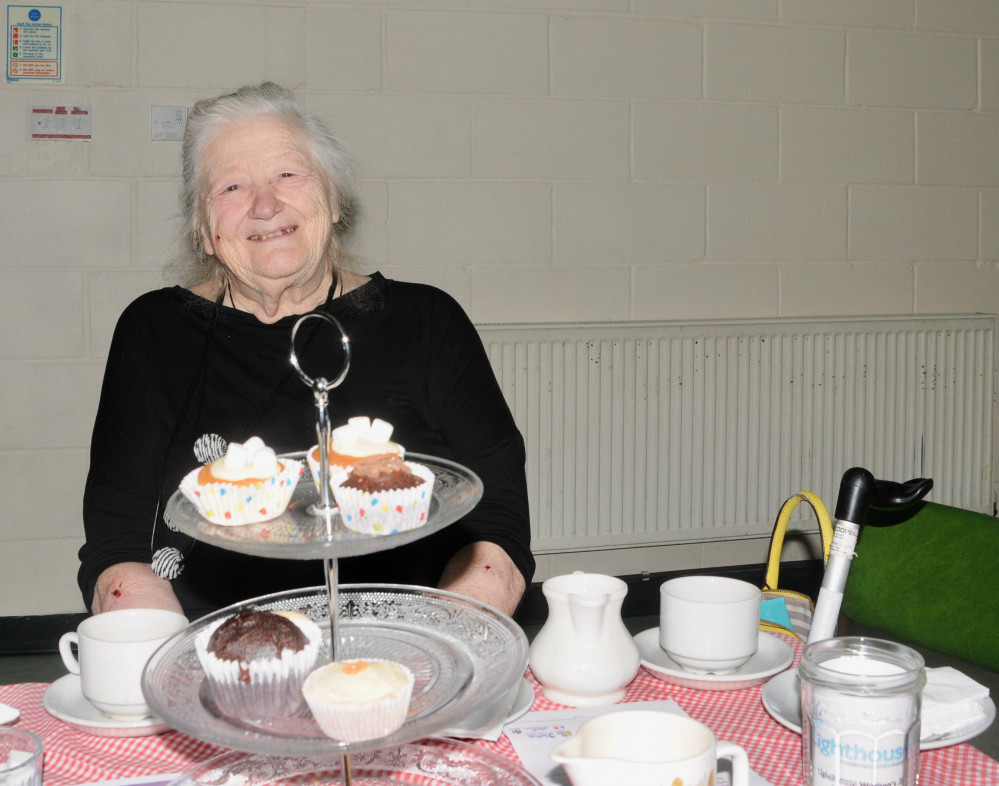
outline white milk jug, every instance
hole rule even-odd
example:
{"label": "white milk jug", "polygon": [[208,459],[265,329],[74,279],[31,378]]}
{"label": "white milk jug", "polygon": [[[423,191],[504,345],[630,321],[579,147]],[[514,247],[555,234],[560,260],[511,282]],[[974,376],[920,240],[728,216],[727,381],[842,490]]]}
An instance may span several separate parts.
{"label": "white milk jug", "polygon": [[623,698],[627,687],[635,677],[640,667],[639,651],[621,618],[621,608],[628,586],[616,577],[578,572],[551,578],[541,585],[549,607],[548,619],[531,644],[529,664],[546,697],[553,702],[571,706],[589,706],[615,703]]}

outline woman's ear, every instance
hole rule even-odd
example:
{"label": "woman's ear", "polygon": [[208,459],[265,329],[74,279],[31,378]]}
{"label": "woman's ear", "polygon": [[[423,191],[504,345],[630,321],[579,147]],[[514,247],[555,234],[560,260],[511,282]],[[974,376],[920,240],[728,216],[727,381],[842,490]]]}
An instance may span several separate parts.
{"label": "woman's ear", "polygon": [[208,256],[214,256],[215,252],[214,242],[204,226],[203,226],[198,230],[201,240],[201,242],[204,253]]}

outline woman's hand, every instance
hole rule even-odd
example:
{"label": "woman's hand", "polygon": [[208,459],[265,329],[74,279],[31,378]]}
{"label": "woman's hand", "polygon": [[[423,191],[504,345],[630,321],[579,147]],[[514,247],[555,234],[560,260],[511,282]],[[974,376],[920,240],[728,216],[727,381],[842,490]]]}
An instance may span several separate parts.
{"label": "woman's hand", "polygon": [[494,607],[509,615],[513,614],[526,588],[526,583],[522,575],[508,555],[499,545],[489,542],[475,542],[459,550],[446,565],[438,585],[441,589],[467,596]]}
{"label": "woman's hand", "polygon": [[181,606],[173,591],[169,581],[161,578],[154,573],[150,564],[131,562],[115,564],[102,572],[97,580],[92,605],[92,613],[97,614],[118,609],[133,608],[159,608],[183,613]]}

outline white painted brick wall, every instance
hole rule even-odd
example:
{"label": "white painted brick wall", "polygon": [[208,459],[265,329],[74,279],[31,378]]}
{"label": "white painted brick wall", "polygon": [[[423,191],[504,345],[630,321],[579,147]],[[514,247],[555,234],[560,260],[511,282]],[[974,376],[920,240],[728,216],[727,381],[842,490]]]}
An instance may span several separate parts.
{"label": "white painted brick wall", "polygon": [[[89,438],[108,343],[118,313],[135,295],[163,284],[162,267],[177,255],[179,144],[149,141],[149,109],[152,104],[184,105],[247,82],[271,79],[287,84],[345,140],[357,160],[361,209],[352,246],[364,269],[436,284],[453,293],[477,321],[638,320],[999,311],[999,5],[989,0],[323,0],[63,0],[64,84],[0,82],[0,335],[0,495],[0,615],[74,611],[83,608],[75,590],[75,551],[81,541],[80,505]],[[28,134],[32,105],[92,105],[96,130],[91,143],[32,142]],[[746,548],[726,545],[656,551],[654,568],[745,562]],[[582,564],[556,556],[542,559],[537,578]],[[613,563],[623,572],[638,567],[634,552]]]}

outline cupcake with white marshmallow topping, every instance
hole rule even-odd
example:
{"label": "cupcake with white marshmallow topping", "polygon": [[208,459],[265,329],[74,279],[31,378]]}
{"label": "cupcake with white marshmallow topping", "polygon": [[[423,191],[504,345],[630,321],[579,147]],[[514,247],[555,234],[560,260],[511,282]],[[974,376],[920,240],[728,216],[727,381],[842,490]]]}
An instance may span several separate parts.
{"label": "cupcake with white marshmallow topping", "polygon": [[180,489],[206,519],[220,525],[239,525],[264,521],[277,517],[286,510],[302,470],[301,462],[277,457],[273,449],[267,447],[261,438],[253,436],[244,443],[230,443],[224,456],[187,474],[181,482]]}
{"label": "cupcake with white marshmallow topping", "polygon": [[[349,418],[347,423],[334,429],[331,434],[328,453],[331,487],[335,487],[346,478],[353,465],[359,460],[373,456],[396,456],[403,459],[405,452],[404,448],[391,440],[393,425],[379,418],[371,419],[365,416]],[[319,446],[315,445],[307,452],[307,461],[318,489],[320,474],[320,461]]]}

